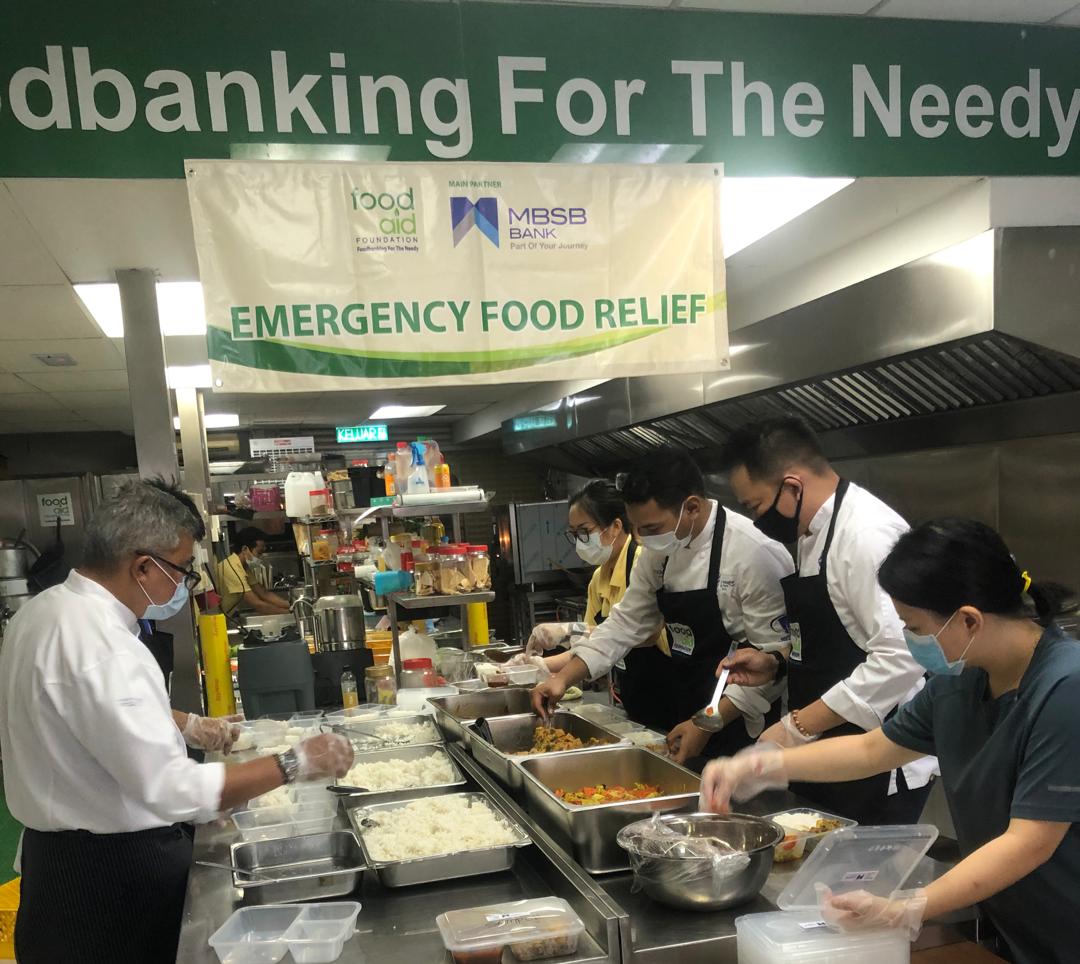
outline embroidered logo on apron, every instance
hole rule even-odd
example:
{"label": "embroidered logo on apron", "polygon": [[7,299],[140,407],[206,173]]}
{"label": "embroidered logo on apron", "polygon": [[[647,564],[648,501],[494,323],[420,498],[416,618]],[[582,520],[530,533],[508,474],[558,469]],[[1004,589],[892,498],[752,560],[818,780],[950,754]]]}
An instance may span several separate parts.
{"label": "embroidered logo on apron", "polygon": [[692,628],[684,624],[668,622],[666,627],[670,635],[672,653],[687,656],[692,656],[695,648],[695,636]]}
{"label": "embroidered logo on apron", "polygon": [[802,641],[800,624],[796,621],[790,621],[790,635],[792,648],[789,658],[790,660],[801,663],[802,659]]}

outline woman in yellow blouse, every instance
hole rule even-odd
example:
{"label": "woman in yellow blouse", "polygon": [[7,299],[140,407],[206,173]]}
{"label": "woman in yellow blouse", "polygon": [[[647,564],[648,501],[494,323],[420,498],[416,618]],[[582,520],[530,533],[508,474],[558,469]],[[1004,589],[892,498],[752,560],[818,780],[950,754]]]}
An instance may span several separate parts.
{"label": "woman in yellow blouse", "polygon": [[[596,479],[587,484],[570,498],[567,536],[573,543],[580,558],[587,564],[596,566],[588,587],[585,623],[545,623],[534,628],[526,649],[527,655],[563,646],[569,647],[605,620],[624,595],[640,548],[630,535],[630,527],[622,497],[614,484],[608,480]],[[666,731],[666,725],[654,716],[653,698],[670,669],[670,652],[662,626],[648,643],[632,651],[613,670],[615,690],[629,716],[638,722]],[[573,655],[569,651],[544,660],[552,673],[558,672]]]}

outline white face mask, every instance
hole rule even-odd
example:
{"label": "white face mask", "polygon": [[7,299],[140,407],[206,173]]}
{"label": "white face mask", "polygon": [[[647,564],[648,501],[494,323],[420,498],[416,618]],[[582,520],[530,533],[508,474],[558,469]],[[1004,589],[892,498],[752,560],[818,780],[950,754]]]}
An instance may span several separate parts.
{"label": "white face mask", "polygon": [[583,543],[579,540],[575,541],[575,549],[580,558],[586,563],[592,565],[601,565],[608,561],[613,551],[613,543],[605,545],[602,541],[602,530],[593,530],[589,535],[588,541]]}
{"label": "white face mask", "polygon": [[692,532],[681,538],[677,536],[677,531],[681,522],[685,507],[685,503],[681,509],[674,529],[668,532],[647,536],[639,536],[640,543],[646,548],[666,556],[670,556],[680,549],[688,546],[692,538]]}

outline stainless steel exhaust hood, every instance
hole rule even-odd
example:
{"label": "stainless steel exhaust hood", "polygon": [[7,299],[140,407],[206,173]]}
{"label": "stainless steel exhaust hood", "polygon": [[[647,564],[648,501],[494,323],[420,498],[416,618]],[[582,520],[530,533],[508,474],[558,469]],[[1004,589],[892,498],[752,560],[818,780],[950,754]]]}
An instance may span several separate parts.
{"label": "stainless steel exhaust hood", "polygon": [[695,450],[715,446],[740,424],[772,415],[799,414],[822,433],[887,424],[1080,391],[1080,227],[1001,228],[733,332],[731,371],[713,374],[616,379],[548,408],[545,419],[514,419],[502,425],[506,451],[532,454],[596,473],[670,442]]}

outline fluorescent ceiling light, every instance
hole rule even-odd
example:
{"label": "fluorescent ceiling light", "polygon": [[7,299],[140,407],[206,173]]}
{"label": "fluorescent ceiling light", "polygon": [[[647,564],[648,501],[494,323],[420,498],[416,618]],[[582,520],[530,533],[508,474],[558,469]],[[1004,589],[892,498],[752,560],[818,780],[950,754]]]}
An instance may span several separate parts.
{"label": "fluorescent ceiling light", "polygon": [[400,405],[386,405],[379,408],[368,417],[374,420],[380,419],[419,418],[431,416],[445,409],[445,405],[412,406]]}
{"label": "fluorescent ceiling light", "polygon": [[[167,336],[192,335],[204,335],[206,331],[205,313],[200,282],[157,282],[156,287],[157,305],[162,333]],[[104,334],[111,338],[123,338],[123,321],[119,288],[115,283],[74,284],[76,293]]]}
{"label": "fluorescent ceiling light", "polygon": [[722,180],[721,229],[725,258],[730,257],[814,207],[852,183],[852,178],[765,177],[757,178],[732,177]]}
{"label": "fluorescent ceiling light", "polygon": [[550,159],[555,163],[646,164],[662,163],[667,164],[686,163],[701,150],[701,144],[667,144],[599,143],[577,142],[562,145]]}
{"label": "fluorescent ceiling light", "polygon": [[235,143],[230,145],[230,155],[231,159],[253,160],[328,161],[371,162],[382,162],[389,159],[392,148],[388,145],[325,144],[265,143]]}
{"label": "fluorescent ceiling light", "polygon": [[213,385],[209,363],[204,365],[170,366],[166,368],[167,385],[173,389],[208,388]]}
{"label": "fluorescent ceiling light", "polygon": [[104,335],[111,338],[123,338],[123,324],[119,291],[117,284],[74,284],[74,290]]}
{"label": "fluorescent ceiling light", "polygon": [[[232,413],[208,413],[204,415],[204,428],[209,429],[234,428],[239,426],[239,418],[238,414]],[[180,419],[177,415],[173,420],[175,430],[180,430]]]}

